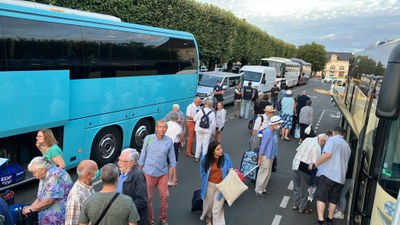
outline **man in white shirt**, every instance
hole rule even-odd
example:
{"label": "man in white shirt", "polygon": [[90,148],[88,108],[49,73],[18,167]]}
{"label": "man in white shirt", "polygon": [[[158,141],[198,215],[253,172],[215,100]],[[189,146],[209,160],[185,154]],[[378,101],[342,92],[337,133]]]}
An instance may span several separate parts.
{"label": "man in white shirt", "polygon": [[260,136],[257,134],[260,133],[260,135],[261,135],[263,130],[268,126],[270,122],[270,118],[273,116],[273,112],[275,112],[273,106],[269,105],[265,107],[264,110],[265,113],[257,117],[257,119],[255,120],[250,141],[251,147],[252,150],[257,149],[260,147],[261,141],[261,136]]}
{"label": "man in white shirt", "polygon": [[194,117],[199,110],[200,105],[201,103],[201,99],[198,97],[197,96],[194,100],[194,102],[188,105],[186,112],[186,116],[188,131],[188,139],[186,147],[186,156],[189,157],[193,158],[194,156],[192,153],[192,148],[195,135],[195,123],[193,120]]}
{"label": "man in white shirt", "polygon": [[[207,99],[204,106],[204,112],[203,110],[199,110],[196,114],[193,119],[196,123],[195,125],[196,139],[196,144],[195,161],[198,162],[200,158],[200,153],[202,153],[202,155],[206,155],[207,153],[209,143],[211,136],[215,133],[216,125],[215,113],[212,109],[213,105],[213,100],[209,99]],[[200,123],[201,119],[204,114],[208,114],[209,120],[209,126],[208,128],[204,128],[200,127]]]}

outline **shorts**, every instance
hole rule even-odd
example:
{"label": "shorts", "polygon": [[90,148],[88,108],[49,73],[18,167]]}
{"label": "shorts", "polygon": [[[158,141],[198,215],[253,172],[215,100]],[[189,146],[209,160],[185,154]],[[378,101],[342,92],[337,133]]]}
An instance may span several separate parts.
{"label": "shorts", "polygon": [[343,184],[338,183],[329,179],[325,176],[323,175],[319,177],[316,177],[317,187],[315,194],[316,199],[322,202],[328,202],[336,205],[339,201]]}

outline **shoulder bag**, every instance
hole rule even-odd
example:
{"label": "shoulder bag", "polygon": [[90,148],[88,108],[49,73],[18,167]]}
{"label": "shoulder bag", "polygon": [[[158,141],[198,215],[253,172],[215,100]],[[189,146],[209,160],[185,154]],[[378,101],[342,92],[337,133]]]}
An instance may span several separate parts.
{"label": "shoulder bag", "polygon": [[100,223],[107,212],[112,204],[119,195],[121,193],[117,192],[110,201],[106,207],[103,211],[99,218],[94,225],[98,225]]}

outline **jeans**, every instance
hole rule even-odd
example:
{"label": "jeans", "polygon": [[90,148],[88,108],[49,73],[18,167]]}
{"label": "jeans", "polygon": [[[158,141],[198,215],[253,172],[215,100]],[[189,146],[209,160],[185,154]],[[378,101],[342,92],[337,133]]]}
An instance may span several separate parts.
{"label": "jeans", "polygon": [[308,189],[309,185],[310,175],[307,174],[299,170],[294,170],[294,175],[293,179],[294,183],[293,194],[294,199],[293,201],[293,205],[298,207],[298,208],[303,210],[307,208],[308,198]]}
{"label": "jeans", "polygon": [[251,102],[251,100],[245,100],[243,99],[241,103],[241,105],[240,116],[246,118],[244,119],[248,119],[250,110]]}
{"label": "jeans", "polygon": [[338,206],[340,211],[343,212],[346,210],[346,206],[347,202],[346,199],[346,195],[352,185],[352,179],[347,179],[346,178],[345,183],[341,191],[341,194]]}

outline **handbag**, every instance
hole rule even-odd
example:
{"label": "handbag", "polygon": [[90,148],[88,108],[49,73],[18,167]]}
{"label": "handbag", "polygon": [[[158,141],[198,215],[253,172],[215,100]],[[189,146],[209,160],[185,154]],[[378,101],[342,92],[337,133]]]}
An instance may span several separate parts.
{"label": "handbag", "polygon": [[221,192],[227,202],[230,207],[236,199],[245,191],[249,188],[240,180],[240,179],[237,173],[232,169],[231,169],[228,174],[221,183],[220,183],[216,185],[217,189]]}
{"label": "handbag", "polygon": [[310,135],[312,129],[312,125],[310,124],[304,131],[304,132],[306,135]]}
{"label": "handbag", "polygon": [[299,125],[296,125],[295,132],[295,137],[296,139],[300,138],[300,129]]}
{"label": "handbag", "polygon": [[98,225],[102,220],[105,215],[112,204],[119,195],[121,193],[117,192],[110,201],[106,207],[103,211],[99,218],[94,225]]}

